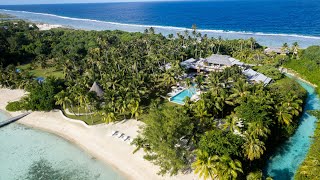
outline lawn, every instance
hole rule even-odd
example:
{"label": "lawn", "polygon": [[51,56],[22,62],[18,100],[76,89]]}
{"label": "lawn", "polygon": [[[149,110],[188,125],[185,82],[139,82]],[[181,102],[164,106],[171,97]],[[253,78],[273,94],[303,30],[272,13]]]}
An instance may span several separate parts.
{"label": "lawn", "polygon": [[288,62],[284,64],[284,67],[292,70],[298,73],[299,76],[304,79],[318,86],[316,89],[318,94],[319,92],[320,94],[320,78],[319,73],[320,75],[320,69],[319,65],[314,62],[310,60],[302,59],[304,60],[291,60]]}
{"label": "lawn", "polygon": [[91,115],[83,116],[69,115],[65,113],[65,117],[66,115],[67,117],[72,119],[84,121],[86,124],[91,125],[95,125],[104,123],[105,122],[101,119],[103,119],[101,115]]}
{"label": "lawn", "polygon": [[[43,68],[37,67],[35,68],[29,71],[31,72],[29,73],[33,73],[31,74],[37,77],[44,77],[53,76],[59,78],[64,78],[64,75],[62,70],[58,70],[54,67],[50,67],[42,69]],[[16,67],[20,69],[26,70],[30,69],[31,64],[27,64],[18,66]]]}

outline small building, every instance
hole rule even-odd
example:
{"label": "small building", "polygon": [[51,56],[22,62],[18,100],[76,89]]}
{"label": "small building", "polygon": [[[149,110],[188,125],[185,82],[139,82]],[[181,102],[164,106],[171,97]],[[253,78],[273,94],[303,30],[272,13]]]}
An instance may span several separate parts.
{"label": "small building", "polygon": [[264,84],[264,86],[268,85],[272,80],[272,79],[268,77],[261,73],[255,71],[251,69],[245,69],[247,70],[243,70],[243,74],[247,76],[248,80],[253,83],[258,83],[260,82]]}
{"label": "small building", "polygon": [[209,63],[208,64],[208,66],[215,66],[224,67],[228,67],[232,66],[231,60],[229,59],[230,57],[231,56],[223,55],[214,54],[209,57],[205,59],[205,62]]}
{"label": "small building", "polygon": [[279,54],[284,55],[285,55],[289,53],[289,50],[285,50],[285,52],[282,48],[278,47],[269,47],[265,49],[264,52],[265,54],[269,55],[273,53],[281,55]]}
{"label": "small building", "polygon": [[196,64],[197,60],[193,58],[189,58],[191,59],[188,59],[180,63],[181,66],[187,69],[191,69],[189,68],[195,69],[196,67],[195,66],[195,62]]}
{"label": "small building", "polygon": [[227,55],[222,55],[214,54],[206,58],[201,58],[197,60],[193,58],[191,58],[187,60],[180,63],[180,65],[188,69],[194,69],[200,71],[220,71],[227,67],[230,67],[234,65],[242,66],[245,64],[238,60]]}
{"label": "small building", "polygon": [[89,91],[91,92],[95,92],[97,96],[101,98],[102,96],[103,98],[104,93],[101,87],[100,87],[95,81]]}

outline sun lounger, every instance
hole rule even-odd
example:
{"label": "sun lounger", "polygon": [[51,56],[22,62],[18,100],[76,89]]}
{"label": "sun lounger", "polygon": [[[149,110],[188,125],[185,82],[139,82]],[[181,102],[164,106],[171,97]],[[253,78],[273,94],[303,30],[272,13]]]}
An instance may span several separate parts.
{"label": "sun lounger", "polygon": [[118,134],[120,132],[118,131],[112,131],[111,136],[114,136]]}
{"label": "sun lounger", "polygon": [[120,134],[116,137],[121,138],[123,138],[121,137],[125,135],[126,134],[122,133]]}
{"label": "sun lounger", "polygon": [[124,141],[128,140],[130,137],[131,136],[123,136],[122,139]]}

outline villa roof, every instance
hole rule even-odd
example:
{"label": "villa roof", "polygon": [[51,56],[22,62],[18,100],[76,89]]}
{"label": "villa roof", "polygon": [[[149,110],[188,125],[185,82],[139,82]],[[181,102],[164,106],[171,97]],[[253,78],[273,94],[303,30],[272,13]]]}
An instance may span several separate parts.
{"label": "villa roof", "polygon": [[231,60],[232,65],[234,65],[243,66],[244,64],[245,63],[241,62],[238,60],[234,58],[229,58],[230,62]]}
{"label": "villa roof", "polygon": [[101,87],[95,82],[94,82],[90,90],[90,92],[95,92],[96,93],[98,97],[103,97],[104,92],[103,91]]}
{"label": "villa roof", "polygon": [[230,56],[222,55],[214,54],[210,56],[211,57],[206,58],[206,60],[208,63],[217,64],[229,66],[233,65],[232,64],[229,58],[230,58]]}
{"label": "villa roof", "polygon": [[273,53],[273,52],[278,54],[289,53],[289,52],[287,49],[286,52],[283,52],[282,48],[278,47],[269,47],[267,48],[263,51],[267,54]]}
{"label": "villa roof", "polygon": [[251,69],[247,69],[242,72],[247,76],[250,81],[261,82],[265,84],[263,85],[265,85],[269,84],[272,80],[272,79],[266,76],[261,73],[255,71]]}
{"label": "villa roof", "polygon": [[191,58],[189,59],[184,61],[180,63],[180,65],[186,68],[191,68],[195,69],[195,67],[196,69],[195,64],[198,60],[194,59],[195,58]]}

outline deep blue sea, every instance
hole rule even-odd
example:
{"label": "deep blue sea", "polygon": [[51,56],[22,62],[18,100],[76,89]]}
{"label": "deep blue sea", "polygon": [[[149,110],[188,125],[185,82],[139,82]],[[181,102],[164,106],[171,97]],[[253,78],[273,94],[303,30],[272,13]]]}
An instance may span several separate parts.
{"label": "deep blue sea", "polygon": [[[12,10],[14,11],[7,11],[21,18],[51,23],[57,23],[72,26],[77,28],[101,30],[106,29],[117,29],[131,31],[143,31],[146,27],[155,26],[157,31],[164,34],[175,33],[190,28],[194,23],[203,32],[216,37],[220,36],[231,39],[255,37],[258,41],[270,46],[278,46],[285,42],[291,43],[297,41],[304,46],[316,44],[320,44],[320,4],[319,0],[214,0],[211,1],[160,2],[110,3],[88,4],[66,4],[44,5],[17,5],[13,6],[5,5],[0,5],[0,9]],[[35,12],[40,14],[27,13],[22,11]]]}

